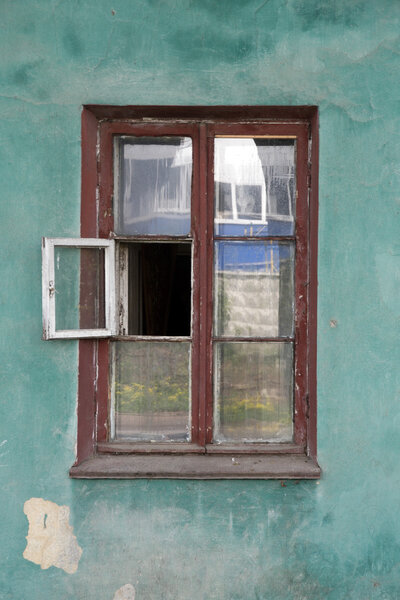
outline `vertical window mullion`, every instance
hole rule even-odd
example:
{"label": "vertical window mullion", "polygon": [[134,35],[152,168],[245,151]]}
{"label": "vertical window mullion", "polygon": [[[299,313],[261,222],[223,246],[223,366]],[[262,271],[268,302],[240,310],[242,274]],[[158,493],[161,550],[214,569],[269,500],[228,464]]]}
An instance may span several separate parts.
{"label": "vertical window mullion", "polygon": [[212,435],[212,375],[210,350],[211,346],[211,324],[212,312],[210,307],[212,302],[212,287],[209,282],[212,275],[210,264],[210,251],[211,245],[209,236],[212,229],[210,225],[210,212],[212,216],[209,205],[213,198],[213,192],[212,188],[213,182],[210,176],[210,144],[208,136],[208,127],[202,122],[199,126],[199,205],[198,209],[199,257],[198,283],[199,287],[199,302],[197,315],[199,330],[198,346],[199,358],[199,378],[193,383],[197,388],[199,400],[198,443],[204,446]]}
{"label": "vertical window mullion", "polygon": [[200,358],[201,331],[200,326],[201,284],[200,278],[201,270],[201,257],[202,235],[200,213],[202,201],[201,190],[201,183],[202,173],[200,164],[201,160],[200,131],[198,125],[194,131],[192,140],[193,144],[193,164],[192,177],[191,200],[192,266],[192,298],[191,333],[192,339],[191,362],[191,441],[196,444],[201,443],[200,437],[201,419],[201,399],[199,382],[201,381],[202,377]]}

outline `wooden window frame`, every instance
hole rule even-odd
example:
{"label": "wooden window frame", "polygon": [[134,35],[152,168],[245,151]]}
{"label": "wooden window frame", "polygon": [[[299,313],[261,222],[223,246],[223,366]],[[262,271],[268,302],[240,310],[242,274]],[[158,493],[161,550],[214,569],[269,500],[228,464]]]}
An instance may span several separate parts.
{"label": "wooden window frame", "polygon": [[[318,478],[321,472],[317,462],[316,395],[316,346],[318,182],[318,109],[312,106],[288,107],[245,107],[91,106],[82,108],[82,178],[81,237],[124,239],[114,235],[113,212],[114,179],[113,168],[113,136],[118,135],[179,135],[191,137],[193,145],[192,236],[155,236],[156,240],[175,241],[191,239],[194,247],[194,271],[192,345],[192,443],[136,443],[109,441],[110,386],[109,381],[109,339],[80,339],[79,347],[77,460],[69,472],[72,478],[162,478],[225,479]],[[290,239],[296,241],[295,310],[295,348],[294,443],[212,444],[213,399],[212,380],[212,292],[213,268],[214,220],[213,139],[217,136],[248,136],[295,137],[297,141],[296,171],[297,175],[296,232]],[[145,236],[128,238],[142,241]]]}
{"label": "wooden window frame", "polygon": [[[42,336],[43,340],[52,339],[74,339],[110,337],[116,334],[115,321],[115,244],[114,240],[79,238],[50,238],[42,237],[42,293],[43,323]],[[93,329],[78,329],[60,330],[56,328],[56,300],[54,255],[56,247],[66,247],[78,249],[103,249],[105,253],[104,268],[104,279],[105,327]]]}

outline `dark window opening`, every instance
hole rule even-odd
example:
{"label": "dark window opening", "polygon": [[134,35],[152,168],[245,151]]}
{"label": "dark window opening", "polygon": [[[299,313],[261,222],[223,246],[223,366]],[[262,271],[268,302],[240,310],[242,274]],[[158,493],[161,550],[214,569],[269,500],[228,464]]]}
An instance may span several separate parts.
{"label": "dark window opening", "polygon": [[190,336],[191,322],[191,245],[187,243],[150,243],[128,243],[128,296],[127,300],[128,310],[128,335],[165,336]]}

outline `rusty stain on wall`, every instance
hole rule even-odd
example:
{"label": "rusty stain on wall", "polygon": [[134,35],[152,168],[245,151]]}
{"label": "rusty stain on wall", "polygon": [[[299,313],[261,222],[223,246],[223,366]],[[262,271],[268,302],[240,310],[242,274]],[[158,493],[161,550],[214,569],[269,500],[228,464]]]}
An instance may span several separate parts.
{"label": "rusty stain on wall", "polygon": [[73,532],[73,528],[69,523],[70,510],[68,506],[60,506],[53,502],[39,498],[31,498],[24,503],[24,510],[29,522],[29,526],[27,538],[27,545],[23,553],[24,558],[41,566],[42,569],[48,569],[51,565],[59,568],[70,574],[75,573],[77,570],[82,551]]}
{"label": "rusty stain on wall", "polygon": [[135,591],[134,587],[130,584],[126,584],[116,591],[113,600],[135,600]]}

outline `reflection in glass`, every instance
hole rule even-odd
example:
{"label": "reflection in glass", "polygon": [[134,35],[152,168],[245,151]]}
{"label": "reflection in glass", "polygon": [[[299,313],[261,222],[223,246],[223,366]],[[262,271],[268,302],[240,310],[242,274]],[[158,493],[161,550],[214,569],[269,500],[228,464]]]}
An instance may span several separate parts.
{"label": "reflection in glass", "polygon": [[234,216],[233,213],[232,201],[231,186],[229,183],[217,182],[215,184],[215,196],[218,200],[218,208],[219,214],[222,218],[229,219],[233,219]]}
{"label": "reflection in glass", "polygon": [[163,235],[188,235],[190,230],[191,179],[192,175],[192,140],[187,137],[121,137],[117,138],[117,146],[119,158],[119,178],[118,185],[119,191],[115,209],[116,233],[128,235],[146,234]]}
{"label": "reflection in glass", "polygon": [[230,241],[215,242],[214,262],[214,336],[249,337],[289,337],[293,335],[294,312],[293,308],[294,288],[294,246],[292,242]]}
{"label": "reflection in glass", "polygon": [[241,138],[215,138],[215,234],[220,235],[240,236],[247,235],[292,235],[294,231],[295,197],[295,143],[293,139]]}
{"label": "reflection in glass", "polygon": [[260,185],[237,185],[235,190],[236,194],[236,198],[237,214],[239,219],[247,220],[260,220],[261,216],[263,186]]}
{"label": "reflection in glass", "polygon": [[292,424],[293,411],[292,350],[292,342],[217,342],[214,347],[215,376],[214,387],[214,442],[292,442],[293,429]]}
{"label": "reflection in glass", "polygon": [[104,256],[104,249],[94,248],[79,248],[64,246],[55,246],[55,310],[56,330],[96,329],[105,327]]}
{"label": "reflection in glass", "polygon": [[127,439],[135,441],[182,442],[190,441],[190,391],[189,384],[190,342],[116,342],[114,346],[115,352],[115,439]]}

